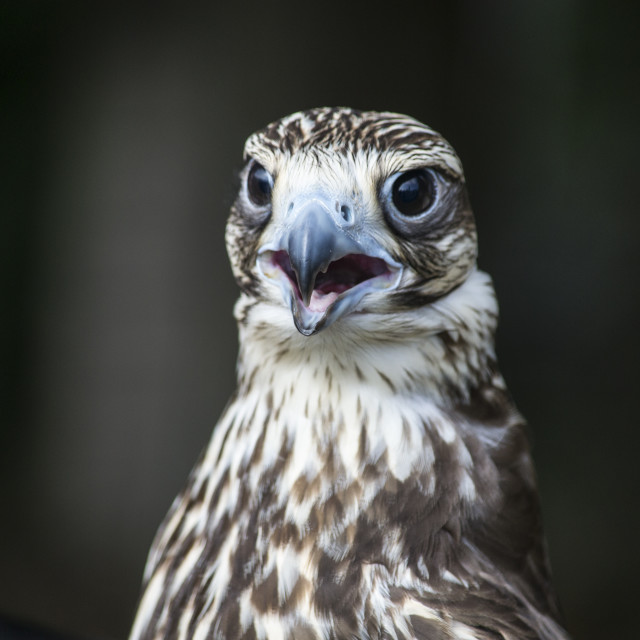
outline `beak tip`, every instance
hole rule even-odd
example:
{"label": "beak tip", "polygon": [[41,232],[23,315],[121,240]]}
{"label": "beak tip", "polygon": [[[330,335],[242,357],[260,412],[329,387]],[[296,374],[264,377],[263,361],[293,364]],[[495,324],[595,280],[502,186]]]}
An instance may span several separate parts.
{"label": "beak tip", "polygon": [[304,309],[300,307],[299,303],[293,299],[291,305],[292,313],[294,324],[299,333],[306,337],[312,336],[322,329],[326,323],[324,319],[320,318]]}

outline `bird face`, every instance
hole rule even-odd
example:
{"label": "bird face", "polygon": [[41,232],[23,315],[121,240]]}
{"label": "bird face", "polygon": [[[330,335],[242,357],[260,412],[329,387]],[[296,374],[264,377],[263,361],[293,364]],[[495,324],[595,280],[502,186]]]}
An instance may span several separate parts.
{"label": "bird face", "polygon": [[286,117],[250,137],[245,148],[246,165],[241,175],[241,187],[227,227],[227,245],[236,280],[247,295],[290,310],[296,329],[306,337],[353,313],[390,314],[434,302],[463,282],[475,264],[476,249],[475,229],[459,160],[447,142],[432,130],[409,117],[386,113],[359,112],[348,109],[316,109]]}

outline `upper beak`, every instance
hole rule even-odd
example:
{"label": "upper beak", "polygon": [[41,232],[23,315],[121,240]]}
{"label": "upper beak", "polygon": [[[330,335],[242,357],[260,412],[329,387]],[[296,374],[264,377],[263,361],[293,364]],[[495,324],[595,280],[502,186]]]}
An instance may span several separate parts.
{"label": "upper beak", "polygon": [[319,195],[301,197],[291,204],[277,227],[274,238],[259,250],[258,267],[264,278],[279,283],[286,301],[290,304],[296,328],[304,335],[312,335],[352,310],[369,291],[397,286],[403,269],[372,237],[356,226],[351,205],[340,205],[340,201]]}
{"label": "upper beak", "polygon": [[304,304],[308,307],[317,277],[319,272],[326,272],[331,262],[335,261],[351,253],[355,254],[362,253],[362,247],[343,230],[336,225],[325,203],[315,198],[302,206],[298,212],[288,235],[286,244],[291,266],[296,275],[299,290]]}

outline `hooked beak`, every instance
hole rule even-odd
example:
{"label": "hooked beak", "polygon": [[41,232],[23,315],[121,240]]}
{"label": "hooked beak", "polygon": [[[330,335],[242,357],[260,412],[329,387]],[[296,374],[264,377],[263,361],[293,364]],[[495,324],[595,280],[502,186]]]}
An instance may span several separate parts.
{"label": "hooked beak", "polygon": [[263,277],[279,284],[286,302],[290,305],[296,328],[304,335],[309,336],[328,326],[354,309],[369,291],[394,288],[398,283],[402,274],[402,266],[393,260],[382,247],[370,237],[361,232],[356,235],[349,209],[344,207],[330,207],[326,197],[307,197],[290,209],[280,227],[281,231],[275,239],[260,249],[258,257],[258,268]]}

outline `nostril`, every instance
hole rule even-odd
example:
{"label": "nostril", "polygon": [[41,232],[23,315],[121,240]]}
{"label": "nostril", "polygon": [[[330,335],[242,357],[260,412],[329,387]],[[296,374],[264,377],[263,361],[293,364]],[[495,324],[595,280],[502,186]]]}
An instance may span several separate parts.
{"label": "nostril", "polygon": [[345,222],[352,222],[353,217],[351,208],[347,205],[342,205],[340,208],[340,212]]}

